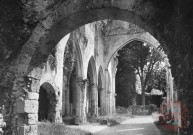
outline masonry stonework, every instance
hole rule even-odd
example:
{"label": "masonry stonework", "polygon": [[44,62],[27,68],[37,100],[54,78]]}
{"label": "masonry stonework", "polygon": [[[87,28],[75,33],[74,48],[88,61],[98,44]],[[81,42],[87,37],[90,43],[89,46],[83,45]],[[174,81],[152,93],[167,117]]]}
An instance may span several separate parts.
{"label": "masonry stonework", "polygon": [[[94,113],[98,114],[97,99],[98,93],[102,93],[100,111],[101,115],[113,113],[115,111],[114,100],[115,91],[114,86],[115,64],[112,64],[112,60],[118,49],[128,43],[134,40],[139,40],[157,46],[161,44],[168,55],[171,65],[171,72],[178,87],[184,91],[181,97],[186,104],[192,103],[192,53],[192,29],[191,17],[186,15],[192,14],[191,1],[160,1],[156,2],[151,0],[88,0],[80,1],[74,0],[70,1],[68,0],[64,1],[60,0],[55,1],[51,0],[46,0],[42,2],[38,0],[19,0],[19,2],[7,0],[0,2],[3,20],[0,25],[3,26],[0,32],[1,49],[0,60],[0,116],[0,133],[3,126],[7,127],[5,134],[25,135],[36,134],[37,130],[38,111],[39,101],[39,91],[42,84],[49,83],[53,88],[53,94],[55,98],[54,117],[54,121],[63,122],[63,117],[69,113],[69,102],[63,98],[69,98],[68,92],[69,86],[67,85],[68,77],[64,78],[63,68],[67,67],[63,62],[64,58],[65,48],[70,36],[73,35],[72,42],[76,48],[76,62],[71,63],[77,63],[76,67],[76,78],[78,78],[83,82],[89,79],[87,77],[89,62],[91,58],[94,60],[91,70],[97,73],[90,75],[96,79],[94,85],[96,85],[93,96],[93,103]],[[76,85],[76,89],[74,93],[76,98],[75,113],[77,123],[84,123],[86,120],[86,106],[87,108],[86,97],[87,87],[80,86]],[[104,85],[99,88],[98,75],[101,66]],[[169,94],[171,99],[174,94]],[[11,16],[6,16],[8,12]],[[193,110],[191,106],[188,109]],[[162,6],[166,7],[163,10]]]}

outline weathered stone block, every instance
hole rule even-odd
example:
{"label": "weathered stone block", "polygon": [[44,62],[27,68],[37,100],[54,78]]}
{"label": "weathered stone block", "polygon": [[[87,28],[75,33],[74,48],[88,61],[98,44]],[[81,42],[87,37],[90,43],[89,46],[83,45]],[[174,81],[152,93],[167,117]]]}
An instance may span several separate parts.
{"label": "weathered stone block", "polygon": [[32,92],[38,92],[40,87],[39,84],[40,86],[39,80],[33,80],[31,86],[31,87]]}
{"label": "weathered stone block", "polygon": [[19,131],[19,135],[37,135],[37,125],[33,125],[27,126],[23,125],[25,126],[20,126],[19,129],[18,133]]}
{"label": "weathered stone block", "polygon": [[16,102],[17,105],[15,106],[17,107],[16,110],[17,113],[37,113],[38,111],[38,101],[34,100],[24,100],[18,99]]}
{"label": "weathered stone block", "polygon": [[31,100],[38,100],[39,98],[39,94],[34,92],[29,92],[28,95],[28,99]]}
{"label": "weathered stone block", "polygon": [[33,125],[37,124],[38,120],[38,114],[28,114],[28,123],[29,125]]}

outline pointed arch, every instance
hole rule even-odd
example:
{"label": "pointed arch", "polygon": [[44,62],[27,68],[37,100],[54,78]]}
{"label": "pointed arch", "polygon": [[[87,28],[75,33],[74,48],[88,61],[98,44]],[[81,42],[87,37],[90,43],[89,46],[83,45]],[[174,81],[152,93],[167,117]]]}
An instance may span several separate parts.
{"label": "pointed arch", "polygon": [[83,68],[83,64],[82,53],[79,45],[76,45],[76,52],[75,50],[76,58],[76,66],[77,74],[78,76],[83,78],[84,69]]}
{"label": "pointed arch", "polygon": [[99,88],[104,88],[104,75],[102,66],[99,67],[98,76],[98,88],[101,89]]}
{"label": "pointed arch", "polygon": [[95,61],[93,56],[92,55],[89,61],[87,70],[88,76],[90,80],[90,84],[95,84],[96,86],[97,82],[97,78],[96,65]]}

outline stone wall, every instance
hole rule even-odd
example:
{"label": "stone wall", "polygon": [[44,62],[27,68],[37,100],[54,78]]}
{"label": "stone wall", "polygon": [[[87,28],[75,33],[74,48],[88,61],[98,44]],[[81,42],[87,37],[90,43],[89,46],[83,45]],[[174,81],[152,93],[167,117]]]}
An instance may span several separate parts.
{"label": "stone wall", "polygon": [[[192,0],[174,0],[163,1],[147,0],[134,0],[130,1],[124,0],[101,0],[97,1],[93,0],[86,0],[82,1],[72,0],[73,1],[65,0],[66,1],[58,0],[46,0],[42,2],[38,0],[19,0],[17,1],[8,0],[0,2],[1,19],[0,23],[2,27],[0,33],[1,52],[0,57],[0,92],[3,92],[0,102],[7,102],[0,105],[5,104],[6,112],[4,116],[8,126],[11,125],[14,131],[20,123],[28,123],[29,120],[25,121],[25,117],[31,113],[24,109],[22,112],[17,112],[16,101],[20,104],[22,109],[29,102],[38,102],[34,99],[28,99],[27,93],[37,94],[40,86],[41,73],[42,71],[41,67],[58,43],[64,36],[81,26],[96,21],[106,19],[124,20],[130,22],[139,26],[143,29],[150,33],[161,43],[168,55],[174,80],[177,85],[181,100],[189,106],[188,110],[193,110],[190,105],[193,101],[192,96],[192,82],[193,78],[192,65],[192,17]],[[81,29],[86,38],[80,38],[80,43],[83,62],[83,80],[86,79],[88,62],[91,56],[93,56],[97,64],[97,73],[100,65],[101,65],[104,70],[107,69],[107,62],[110,56],[104,59],[103,55],[99,55],[97,59],[96,54],[102,54],[107,51],[106,49],[107,45],[103,46],[103,40],[98,40],[98,51],[95,47],[95,25],[89,24]],[[60,72],[55,77],[61,84],[60,86],[56,84],[56,94],[60,93],[58,97],[59,103],[62,103],[62,85],[63,81],[60,68],[62,68],[63,64],[55,70]],[[29,130],[29,125],[21,127],[22,132]],[[105,67],[100,61],[104,61],[106,63]],[[58,60],[62,58],[62,55],[58,55]],[[13,121],[6,120],[11,118]],[[102,37],[100,33],[98,37]],[[19,122],[21,118],[23,122]],[[7,101],[7,94],[9,98]],[[23,113],[28,113],[24,115]]]}

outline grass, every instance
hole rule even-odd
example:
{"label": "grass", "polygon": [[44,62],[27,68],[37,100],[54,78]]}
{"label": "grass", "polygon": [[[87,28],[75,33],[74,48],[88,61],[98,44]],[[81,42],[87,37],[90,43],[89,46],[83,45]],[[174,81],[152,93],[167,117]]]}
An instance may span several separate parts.
{"label": "grass", "polygon": [[45,122],[41,122],[39,123],[38,124],[38,135],[91,135],[91,133],[78,129],[74,129],[73,127],[73,129],[65,126],[64,124],[56,123]]}

